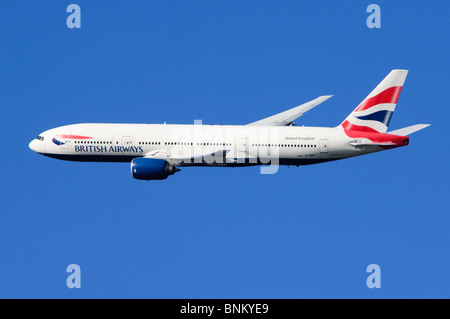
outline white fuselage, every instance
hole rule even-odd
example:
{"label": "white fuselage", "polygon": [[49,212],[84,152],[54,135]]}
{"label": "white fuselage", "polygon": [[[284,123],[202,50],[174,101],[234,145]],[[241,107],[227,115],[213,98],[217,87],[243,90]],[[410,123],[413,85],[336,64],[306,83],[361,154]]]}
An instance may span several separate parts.
{"label": "white fuselage", "polygon": [[36,152],[54,158],[77,161],[108,162],[129,162],[136,158],[157,155],[171,157],[177,166],[203,165],[208,166],[242,166],[266,164],[301,165],[317,163],[360,155],[382,150],[382,147],[357,147],[351,144],[359,139],[348,137],[341,127],[332,128],[285,126],[239,126],[217,125],[120,124],[76,124],[56,128],[46,131],[30,143],[30,148]]}

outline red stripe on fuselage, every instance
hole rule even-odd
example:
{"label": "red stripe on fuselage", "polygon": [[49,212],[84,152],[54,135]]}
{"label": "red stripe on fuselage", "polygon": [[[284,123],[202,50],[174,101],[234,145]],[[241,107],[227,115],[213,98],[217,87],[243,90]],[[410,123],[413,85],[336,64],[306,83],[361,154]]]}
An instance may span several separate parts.
{"label": "red stripe on fuselage", "polygon": [[83,136],[73,135],[60,134],[56,135],[56,137],[68,139],[91,139],[92,137]]}
{"label": "red stripe on fuselage", "polygon": [[392,103],[396,104],[397,102],[402,89],[402,86],[395,86],[390,88],[389,88],[374,96],[370,98],[365,99],[358,107],[355,111],[362,111],[368,109],[373,106],[380,104],[388,103]]}

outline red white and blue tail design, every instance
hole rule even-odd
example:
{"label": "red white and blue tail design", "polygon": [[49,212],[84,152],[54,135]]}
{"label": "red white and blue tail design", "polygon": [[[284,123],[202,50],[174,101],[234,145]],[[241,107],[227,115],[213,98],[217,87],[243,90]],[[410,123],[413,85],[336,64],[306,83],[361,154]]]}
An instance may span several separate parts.
{"label": "red white and blue tail design", "polygon": [[392,70],[385,78],[359,105],[341,124],[345,131],[358,131],[380,133],[386,133],[393,113],[408,72],[408,70]]}

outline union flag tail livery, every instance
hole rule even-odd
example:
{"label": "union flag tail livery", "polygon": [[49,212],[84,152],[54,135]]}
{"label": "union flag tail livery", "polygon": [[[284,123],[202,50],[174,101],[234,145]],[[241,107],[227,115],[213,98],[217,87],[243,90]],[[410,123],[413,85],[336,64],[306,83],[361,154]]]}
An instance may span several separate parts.
{"label": "union flag tail livery", "polygon": [[97,162],[130,162],[132,176],[137,179],[146,180],[163,180],[179,171],[179,167],[198,166],[232,167],[258,165],[270,165],[270,167],[261,167],[261,174],[272,174],[277,172],[279,165],[307,165],[353,157],[409,145],[409,135],[430,125],[418,124],[388,132],[388,127],[407,74],[408,70],[393,70],[360,104],[345,120],[342,124],[336,127],[313,127],[295,126],[293,121],[333,96],[323,95],[301,105],[263,119],[244,125],[205,125],[137,124],[89,123],[63,126],[48,130],[42,133],[28,145],[37,153],[53,158],[74,161]]}
{"label": "union flag tail livery", "polygon": [[359,105],[345,120],[341,125],[345,131],[360,131],[378,133],[386,133],[392,116],[405,81],[408,71],[409,70],[392,70],[384,79]]}

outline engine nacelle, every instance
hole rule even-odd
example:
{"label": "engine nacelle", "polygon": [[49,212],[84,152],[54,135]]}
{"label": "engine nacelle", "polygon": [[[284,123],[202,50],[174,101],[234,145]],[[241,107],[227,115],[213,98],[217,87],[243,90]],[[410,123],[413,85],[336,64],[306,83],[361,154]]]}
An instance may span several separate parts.
{"label": "engine nacelle", "polygon": [[166,161],[161,159],[143,158],[134,158],[131,163],[131,171],[132,175],[135,179],[144,180],[161,180],[165,179],[169,176],[180,170]]}

